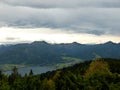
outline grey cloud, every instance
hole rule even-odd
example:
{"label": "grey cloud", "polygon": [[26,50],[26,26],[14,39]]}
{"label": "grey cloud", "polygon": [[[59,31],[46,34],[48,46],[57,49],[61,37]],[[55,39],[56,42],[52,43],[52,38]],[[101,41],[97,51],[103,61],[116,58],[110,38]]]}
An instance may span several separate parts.
{"label": "grey cloud", "polygon": [[101,35],[105,34],[105,32],[103,31],[93,30],[88,32],[86,32],[90,34]]}
{"label": "grey cloud", "polygon": [[[87,8],[87,5],[85,1],[82,1],[86,4],[86,8],[50,8],[43,9],[27,7],[27,3],[28,0],[15,0],[1,0],[0,2],[6,1],[6,2],[10,4],[15,4],[12,6],[4,3],[1,3],[0,6],[0,27],[9,26],[7,27],[11,27],[30,28],[38,28],[42,27],[49,28],[65,30],[69,30],[75,32],[93,34],[98,35],[107,34],[120,35],[120,17],[119,19],[120,13],[120,8]],[[39,5],[39,3],[40,1],[42,5],[44,5],[43,2],[48,4],[47,2],[48,0],[43,1],[37,0],[29,0],[30,1],[28,2],[33,2]],[[94,5],[99,6],[99,3],[97,3],[97,0],[94,0]],[[117,0],[109,0],[110,3],[117,2],[119,1]],[[21,6],[18,7],[14,6],[15,5],[17,5],[20,4]],[[99,2],[104,3],[104,1],[102,1],[98,0]],[[51,0],[51,5],[52,3],[55,0]],[[66,4],[66,0],[63,6],[64,7]],[[24,3],[26,7],[22,6]],[[70,0],[70,2],[74,1],[74,0]],[[110,4],[113,6],[116,4]],[[73,2],[73,6],[74,4],[76,2]],[[55,2],[52,4],[55,4],[56,0]],[[82,2],[81,0],[78,1]],[[62,4],[60,4],[61,6],[62,7]],[[107,3],[108,0],[106,0]],[[25,3],[22,2],[27,2]],[[62,3],[62,0],[61,1]],[[79,0],[76,0],[77,1]],[[28,4],[29,6],[29,3]],[[71,7],[71,4],[70,5]]]}
{"label": "grey cloud", "polygon": [[19,40],[19,38],[9,37],[7,37],[6,40],[10,41]]}
{"label": "grey cloud", "polygon": [[3,44],[8,45],[6,44],[11,45],[9,44],[13,45],[12,44],[25,43],[30,43],[32,41],[5,41],[1,42],[0,40],[0,44],[1,44],[5,45]]}
{"label": "grey cloud", "polygon": [[1,0],[1,2],[11,5],[16,6],[23,6],[27,7],[42,8],[71,8],[86,7],[120,7],[120,0]]}

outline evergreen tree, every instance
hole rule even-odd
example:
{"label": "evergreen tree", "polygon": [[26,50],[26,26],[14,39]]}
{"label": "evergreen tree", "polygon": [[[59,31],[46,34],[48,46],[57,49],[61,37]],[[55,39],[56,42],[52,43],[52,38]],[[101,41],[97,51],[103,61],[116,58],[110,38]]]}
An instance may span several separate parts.
{"label": "evergreen tree", "polygon": [[29,73],[30,76],[34,75],[33,74],[32,68]]}

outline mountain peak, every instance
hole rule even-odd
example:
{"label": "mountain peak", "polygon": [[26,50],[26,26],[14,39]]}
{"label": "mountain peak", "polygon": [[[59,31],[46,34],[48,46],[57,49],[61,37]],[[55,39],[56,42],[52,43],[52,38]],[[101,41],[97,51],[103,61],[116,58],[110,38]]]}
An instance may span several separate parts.
{"label": "mountain peak", "polygon": [[110,45],[115,44],[114,42],[110,41],[109,41],[104,44],[110,44],[108,45],[112,44]]}
{"label": "mountain peak", "polygon": [[81,45],[81,44],[77,42],[74,42],[71,44],[76,45]]}
{"label": "mountain peak", "polygon": [[32,42],[32,44],[49,44],[47,42],[43,41],[36,41]]}

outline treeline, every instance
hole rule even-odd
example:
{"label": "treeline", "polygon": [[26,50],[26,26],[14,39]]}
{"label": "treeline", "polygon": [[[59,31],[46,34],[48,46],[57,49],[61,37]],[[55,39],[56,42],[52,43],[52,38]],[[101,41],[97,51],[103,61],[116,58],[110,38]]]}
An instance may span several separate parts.
{"label": "treeline", "polygon": [[24,76],[21,76],[18,72],[16,67],[13,68],[11,75],[7,76],[8,75],[4,75],[0,70],[0,90],[120,90],[120,67],[119,69],[120,64],[120,60],[112,59],[98,59],[91,61],[87,61],[83,63],[77,64],[73,66],[66,68],[61,69],[54,71],[49,72],[38,75],[34,75],[34,74],[31,69],[29,75],[25,74]]}

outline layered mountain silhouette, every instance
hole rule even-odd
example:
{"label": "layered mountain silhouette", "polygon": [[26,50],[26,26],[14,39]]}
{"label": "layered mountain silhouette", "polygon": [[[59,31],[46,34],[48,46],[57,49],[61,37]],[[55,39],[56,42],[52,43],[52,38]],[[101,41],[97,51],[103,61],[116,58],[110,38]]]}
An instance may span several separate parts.
{"label": "layered mountain silhouette", "polygon": [[12,45],[1,45],[0,48],[0,64],[33,64],[46,65],[50,65],[60,63],[68,62],[68,60],[66,60],[62,57],[80,58],[78,59],[85,60],[89,60],[93,59],[97,57],[106,58],[115,58],[120,59],[120,44],[118,43],[114,43],[110,41],[103,44],[96,44],[92,45],[84,44],[80,44],[76,42],[71,43],[67,44],[51,44],[44,41],[36,41],[34,42],[29,44],[29,43],[20,44]]}

